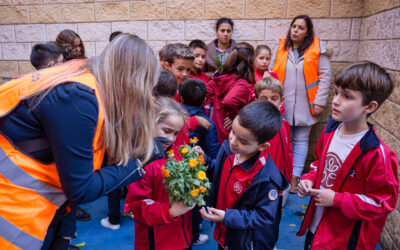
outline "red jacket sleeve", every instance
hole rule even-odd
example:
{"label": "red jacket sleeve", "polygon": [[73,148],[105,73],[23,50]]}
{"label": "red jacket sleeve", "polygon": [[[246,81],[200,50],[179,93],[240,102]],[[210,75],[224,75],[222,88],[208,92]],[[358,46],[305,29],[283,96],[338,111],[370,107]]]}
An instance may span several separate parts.
{"label": "red jacket sleeve", "polygon": [[191,131],[193,131],[197,129],[200,125],[196,116],[192,116],[187,120],[189,120],[188,129]]}
{"label": "red jacket sleeve", "polygon": [[376,149],[372,157],[366,157],[361,164],[370,168],[369,174],[365,178],[364,185],[365,183],[364,194],[341,193],[337,192],[334,199],[334,207],[339,208],[346,217],[356,220],[374,220],[386,215],[395,209],[398,197],[398,190],[399,188],[397,170],[397,158],[393,151],[388,148],[385,151],[381,145],[382,150]]}
{"label": "red jacket sleeve", "polygon": [[143,175],[143,179],[128,185],[128,192],[125,204],[125,212],[132,211],[136,220],[150,226],[170,223],[174,221],[169,212],[170,205],[169,202],[159,202],[155,200],[156,193],[165,190],[153,190],[161,187],[163,178],[162,177],[161,170],[157,171],[162,161],[156,161],[145,167],[146,174]]}
{"label": "red jacket sleeve", "polygon": [[[225,96],[222,101],[223,106],[224,104],[224,109],[229,110],[234,113],[237,114],[237,113],[240,109],[241,108],[248,103],[249,99],[249,84],[243,80],[235,82],[233,87],[232,88]],[[232,119],[235,117],[231,117]]]}
{"label": "red jacket sleeve", "polygon": [[285,128],[286,133],[284,138],[281,139],[286,140],[286,145],[285,156],[284,156],[286,160],[287,166],[286,166],[288,174],[289,174],[288,179],[290,181],[292,177],[293,167],[293,152],[292,143],[290,135],[290,126],[288,122],[284,120],[283,125]]}
{"label": "red jacket sleeve", "polygon": [[204,106],[207,108],[206,106],[213,106],[215,94],[215,82],[212,80],[211,80],[206,83],[207,90],[206,95],[206,100]]}
{"label": "red jacket sleeve", "polygon": [[322,132],[315,148],[315,152],[316,160],[310,164],[310,172],[306,174],[305,174],[300,178],[303,180],[310,180],[313,182],[313,186],[315,184],[317,176],[317,169],[319,165],[323,148],[323,143],[324,129]]}

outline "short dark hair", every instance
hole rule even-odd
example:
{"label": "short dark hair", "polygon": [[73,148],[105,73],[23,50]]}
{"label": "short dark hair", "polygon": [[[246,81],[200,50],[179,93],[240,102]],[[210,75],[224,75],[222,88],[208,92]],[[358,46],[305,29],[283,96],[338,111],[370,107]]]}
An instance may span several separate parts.
{"label": "short dark hair", "polygon": [[314,40],[314,32],[313,23],[311,19],[308,15],[299,15],[294,18],[291,23],[286,38],[284,45],[284,47],[285,51],[289,47],[293,46],[293,43],[290,36],[291,27],[296,20],[299,19],[303,19],[306,23],[307,29],[307,33],[305,39],[303,43],[298,49],[300,55],[304,54],[305,50],[309,47],[310,47]]}
{"label": "short dark hair", "polygon": [[162,69],[160,74],[158,80],[157,84],[154,86],[152,92],[153,96],[159,97],[163,96],[167,97],[174,98],[176,94],[178,88],[176,79],[173,73],[170,71],[166,69]]}
{"label": "short dark hair", "polygon": [[266,50],[269,51],[270,54],[272,54],[270,47],[266,45],[258,45],[255,50],[255,55],[257,56],[262,50]]}
{"label": "short dark hair", "polygon": [[238,78],[244,79],[251,84],[254,83],[255,74],[254,67],[254,62],[255,54],[253,46],[244,42],[242,42],[237,44],[232,50],[227,58],[225,63],[222,67],[221,72],[223,74],[229,74],[234,73],[238,75]]}
{"label": "short dark hair", "polygon": [[378,103],[378,108],[388,98],[393,91],[394,87],[394,79],[392,75],[385,70],[385,69],[374,63],[369,61],[362,61],[364,62],[355,63],[348,66],[342,69],[335,75],[334,82],[335,86],[341,87],[343,89],[347,89],[359,91],[362,93],[363,101],[363,105],[368,105],[370,102],[375,101]]}
{"label": "short dark hair", "polygon": [[30,60],[32,65],[37,69],[39,69],[47,67],[48,63],[53,60],[57,61],[58,57],[63,54],[63,50],[54,43],[50,42],[49,43],[41,44],[37,44],[33,46],[30,56]]}
{"label": "short dark hair", "polygon": [[176,43],[172,45],[174,46],[169,47],[166,56],[165,61],[171,66],[175,61],[175,59],[183,59],[194,60],[194,58],[193,54],[187,45],[180,43]]}
{"label": "short dark hair", "polygon": [[182,84],[180,91],[180,96],[183,98],[184,104],[192,106],[201,107],[203,104],[206,96],[207,90],[206,84],[202,81],[197,79],[189,78]]}
{"label": "short dark hair", "polygon": [[171,47],[175,44],[166,44],[166,45],[162,47],[162,48],[159,52],[159,57],[160,61],[165,61],[168,56],[168,54],[171,50]]}
{"label": "short dark hair", "polygon": [[123,33],[120,31],[114,31],[116,32],[112,32],[109,37],[109,42],[110,42],[116,37],[121,34]]}
{"label": "short dark hair", "polygon": [[279,131],[282,125],[283,120],[281,112],[274,105],[268,101],[264,100],[257,100],[259,101],[254,101],[244,107],[239,111],[237,116],[239,124],[245,128],[251,131],[256,138],[259,144],[262,144],[271,140]]}
{"label": "short dark hair", "polygon": [[193,51],[193,50],[197,48],[204,49],[206,52],[208,49],[205,43],[201,40],[195,39],[197,40],[192,40],[189,44],[189,49]]}
{"label": "short dark hair", "polygon": [[218,31],[220,25],[224,23],[230,24],[232,28],[233,31],[234,24],[232,20],[233,19],[223,17],[223,18],[218,19],[216,23],[216,31]]}

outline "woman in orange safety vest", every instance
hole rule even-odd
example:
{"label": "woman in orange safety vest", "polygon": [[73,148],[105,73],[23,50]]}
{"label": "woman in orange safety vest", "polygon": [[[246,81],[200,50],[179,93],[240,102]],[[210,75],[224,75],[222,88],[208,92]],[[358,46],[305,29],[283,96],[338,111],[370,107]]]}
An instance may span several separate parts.
{"label": "woman in orange safety vest", "polygon": [[285,118],[291,126],[291,134],[293,145],[293,172],[290,192],[296,192],[298,180],[302,173],[305,161],[308,151],[308,141],[312,125],[318,122],[326,104],[330,89],[331,69],[330,63],[326,55],[325,44],[318,37],[314,37],[313,24],[310,18],[305,15],[294,17],[292,21],[286,38],[281,39],[277,50],[271,63],[272,71],[278,74],[278,76],[284,87],[285,107]]}
{"label": "woman in orange safety vest", "polygon": [[[55,249],[55,242],[59,236],[58,231],[60,220],[68,211],[69,206],[92,201],[104,194],[133,182],[141,178],[141,164],[150,158],[153,147],[152,135],[153,121],[152,87],[157,80],[159,63],[150,47],[141,39],[134,35],[124,34],[119,36],[105,48],[103,52],[91,63],[81,59],[69,61],[59,66],[45,69],[28,74],[0,86],[0,249]],[[105,153],[109,167],[102,168]]]}

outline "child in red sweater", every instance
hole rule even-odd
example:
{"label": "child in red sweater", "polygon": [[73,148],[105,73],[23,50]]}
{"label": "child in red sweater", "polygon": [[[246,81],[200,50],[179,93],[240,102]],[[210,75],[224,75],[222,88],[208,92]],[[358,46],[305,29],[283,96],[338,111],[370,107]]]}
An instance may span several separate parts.
{"label": "child in red sweater", "polygon": [[[167,157],[152,162],[144,168],[145,172],[143,179],[128,185],[128,192],[125,204],[125,212],[131,212],[134,214],[135,226],[135,240],[134,249],[185,249],[189,248],[192,240],[192,218],[190,210],[194,207],[187,207],[180,201],[169,202],[169,196],[164,187],[163,180],[166,175],[162,168],[167,161]],[[164,151],[170,150],[169,153],[174,153],[174,158],[179,161],[180,157],[177,148],[173,144],[188,115],[184,107],[171,99],[165,98],[157,98],[156,108],[155,133],[158,138],[162,137]]]}
{"label": "child in red sweater", "polygon": [[[290,136],[290,127],[289,123],[284,119],[279,132],[269,141],[270,145],[266,150],[271,156],[281,173],[285,176],[287,180],[291,180],[292,176],[293,166],[293,157],[292,144]],[[283,87],[280,81],[270,76],[262,79],[255,84],[254,91],[256,96],[256,100],[266,100],[270,102],[280,109],[284,102],[283,91]],[[283,200],[282,206],[284,206],[287,196]]]}
{"label": "child in red sweater", "polygon": [[204,68],[206,61],[207,47],[205,43],[203,41],[199,40],[194,40],[189,43],[189,48],[192,52],[194,56],[194,60],[192,70],[189,76],[193,78],[198,79],[206,83],[209,81],[209,77],[202,71]]}

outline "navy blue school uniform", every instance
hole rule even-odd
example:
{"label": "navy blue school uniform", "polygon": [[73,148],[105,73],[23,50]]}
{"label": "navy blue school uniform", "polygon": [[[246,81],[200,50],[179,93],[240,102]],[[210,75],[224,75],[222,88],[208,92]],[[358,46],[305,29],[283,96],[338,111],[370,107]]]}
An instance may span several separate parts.
{"label": "navy blue school uniform", "polygon": [[208,130],[202,127],[197,128],[195,131],[189,131],[189,138],[197,137],[200,141],[196,144],[202,148],[207,156],[212,158],[212,160],[216,158],[220,148],[220,144],[219,144],[217,135],[217,131],[216,127],[214,123],[206,114],[202,107],[197,107],[188,105],[184,105],[187,110],[191,116],[198,115],[196,116],[202,117],[208,120],[212,125]]}
{"label": "navy blue school uniform", "polygon": [[[278,169],[269,154],[259,153],[241,164],[233,166],[233,161],[234,155],[231,151],[229,145],[229,141],[224,141],[216,160],[210,167],[209,173],[214,173],[212,188],[210,194],[208,201],[208,206],[214,207],[225,210],[226,213],[223,221],[216,224],[216,233],[214,236],[215,240],[233,250],[238,249],[272,249],[278,240],[280,216],[281,216],[281,208],[279,196],[279,191],[288,188],[288,182]],[[252,174],[253,176],[248,186],[244,186],[243,191],[234,203],[232,207],[218,207],[233,198],[237,193],[237,187],[243,187],[240,184],[230,185],[230,180],[235,177],[240,182],[241,177],[246,178],[246,174]],[[237,173],[243,173],[242,176],[237,176]],[[223,191],[221,193],[220,185]],[[221,241],[220,237],[224,237]]]}

